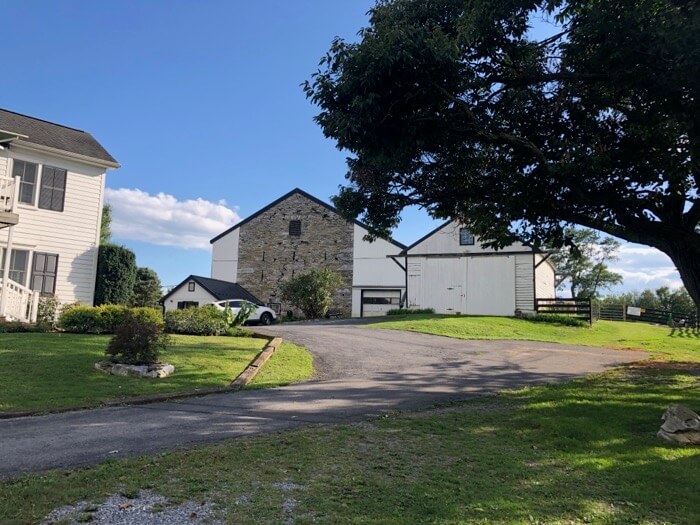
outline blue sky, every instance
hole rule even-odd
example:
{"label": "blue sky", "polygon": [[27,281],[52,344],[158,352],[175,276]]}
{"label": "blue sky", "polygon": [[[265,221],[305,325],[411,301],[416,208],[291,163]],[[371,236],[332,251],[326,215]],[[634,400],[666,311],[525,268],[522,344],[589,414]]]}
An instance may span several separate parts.
{"label": "blue sky", "polygon": [[[335,35],[352,39],[365,23],[372,0],[219,1],[29,1],[3,3],[4,79],[0,107],[89,131],[119,160],[123,167],[107,174],[108,199],[114,207],[114,240],[135,250],[139,265],[155,268],[164,284],[175,284],[191,273],[210,275],[209,238],[297,186],[327,201],[344,180],[345,157],[312,120],[316,110],[305,97],[300,84],[311,76]],[[626,245],[616,266],[626,276],[625,290],[679,282],[670,260],[652,249]],[[438,224],[420,210],[408,210],[394,237],[409,244]]]}

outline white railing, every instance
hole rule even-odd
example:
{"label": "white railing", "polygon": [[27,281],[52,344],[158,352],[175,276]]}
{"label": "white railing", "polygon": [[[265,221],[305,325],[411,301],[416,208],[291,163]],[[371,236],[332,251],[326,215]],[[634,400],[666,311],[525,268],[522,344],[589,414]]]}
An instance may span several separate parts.
{"label": "white railing", "polygon": [[3,296],[3,303],[0,307],[4,306],[4,311],[0,311],[0,317],[4,317],[9,320],[30,323],[35,323],[37,318],[39,294],[34,292],[28,288],[10,279],[1,278],[0,281],[0,296]]}
{"label": "white railing", "polygon": [[15,191],[16,179],[7,177],[0,177],[0,212],[13,212],[13,207],[15,195]]}

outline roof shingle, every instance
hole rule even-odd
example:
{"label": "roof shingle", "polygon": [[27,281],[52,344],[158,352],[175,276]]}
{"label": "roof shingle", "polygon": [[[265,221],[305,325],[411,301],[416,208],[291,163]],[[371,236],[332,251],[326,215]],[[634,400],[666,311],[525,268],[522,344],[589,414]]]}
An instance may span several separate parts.
{"label": "roof shingle", "polygon": [[26,135],[29,138],[21,138],[21,141],[48,147],[116,164],[118,163],[93,136],[86,132],[3,109],[0,109],[0,130]]}

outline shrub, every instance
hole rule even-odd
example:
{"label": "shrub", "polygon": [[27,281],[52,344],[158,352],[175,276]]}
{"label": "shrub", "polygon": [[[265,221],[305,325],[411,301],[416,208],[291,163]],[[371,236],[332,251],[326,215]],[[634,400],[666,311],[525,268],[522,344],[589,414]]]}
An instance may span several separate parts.
{"label": "shrub", "polygon": [[135,282],[132,295],[130,301],[131,306],[138,307],[150,307],[157,308],[162,295],[161,288],[161,283],[159,278],[155,271],[146,267],[139,267],[136,271]]}
{"label": "shrub", "polygon": [[321,268],[308,271],[290,279],[282,284],[282,298],[301,310],[307,318],[323,318],[332,303],[332,297],[336,290],[345,284],[341,274],[326,268]]}
{"label": "shrub", "polygon": [[113,338],[109,342],[106,352],[113,360],[130,364],[144,364],[157,362],[161,351],[166,350],[170,340],[164,332],[164,323],[162,318],[157,318],[146,308],[126,310]]}
{"label": "shrub", "polygon": [[254,332],[248,329],[239,327],[231,327],[226,330],[226,335],[233,337],[250,337],[254,336]]}
{"label": "shrub", "polygon": [[0,333],[39,333],[50,332],[52,329],[48,325],[42,324],[30,324],[18,322],[0,322]]}
{"label": "shrub", "polygon": [[430,308],[423,309],[393,309],[386,312],[386,315],[392,316],[395,315],[410,315],[429,314],[433,314],[435,313],[434,309]]}
{"label": "shrub", "polygon": [[40,297],[37,308],[37,324],[43,326],[50,328],[52,330],[56,328],[58,320],[58,315],[60,307],[60,303],[57,297],[53,295],[44,297]]}
{"label": "shrub", "polygon": [[128,304],[131,299],[135,282],[137,270],[134,253],[125,247],[108,244],[99,247],[95,295],[95,305],[110,304]]}
{"label": "shrub", "polygon": [[123,322],[127,313],[134,312],[138,315],[148,319],[153,322],[163,322],[161,312],[154,308],[130,308],[119,305],[104,305],[96,307],[77,305],[70,305],[63,308],[58,326],[67,332],[78,333],[103,334],[115,333],[117,329]]}
{"label": "shrub", "polygon": [[589,327],[589,321],[576,317],[559,314],[538,314],[527,318],[528,321],[543,323],[547,323],[575,327]]}
{"label": "shrub", "polygon": [[217,309],[214,305],[205,305],[205,306],[173,310],[166,313],[165,320],[166,331],[170,333],[197,335],[221,335],[225,333],[229,327],[226,312]]}

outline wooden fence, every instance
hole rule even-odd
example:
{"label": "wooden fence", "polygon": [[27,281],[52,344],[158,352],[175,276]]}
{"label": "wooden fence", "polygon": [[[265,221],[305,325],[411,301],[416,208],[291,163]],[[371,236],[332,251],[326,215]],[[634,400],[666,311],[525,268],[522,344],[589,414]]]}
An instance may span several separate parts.
{"label": "wooden fence", "polygon": [[674,312],[672,311],[637,307],[633,305],[621,304],[602,304],[598,303],[593,305],[593,319],[621,321],[640,322],[665,325],[673,327],[687,327],[700,328],[700,321],[698,317],[698,312]]}
{"label": "wooden fence", "polygon": [[537,298],[535,301],[535,309],[538,314],[559,314],[566,315],[587,320],[591,325],[593,320],[591,301],[589,298]]}

